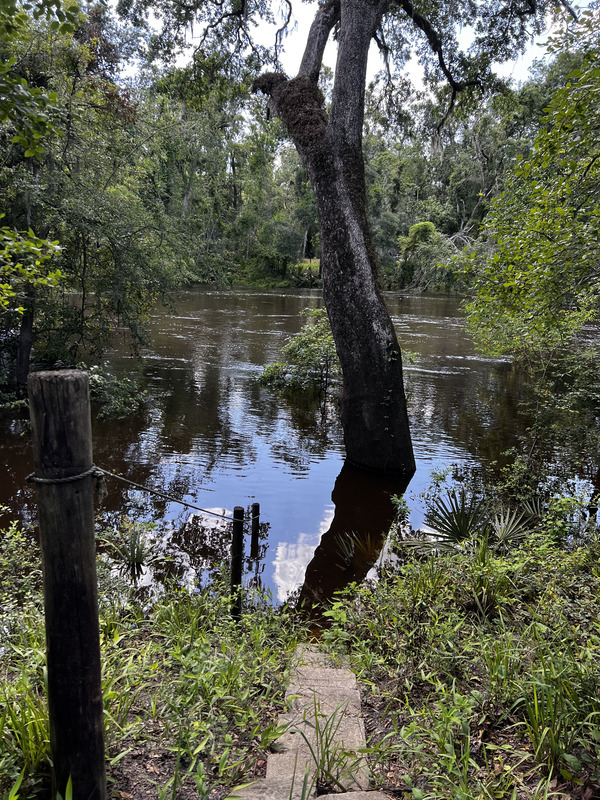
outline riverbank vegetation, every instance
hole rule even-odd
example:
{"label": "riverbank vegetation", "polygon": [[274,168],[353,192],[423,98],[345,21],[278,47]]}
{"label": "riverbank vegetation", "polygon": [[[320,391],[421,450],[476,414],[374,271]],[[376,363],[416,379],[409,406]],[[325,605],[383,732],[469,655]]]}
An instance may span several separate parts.
{"label": "riverbank vegetation", "polygon": [[327,612],[332,625],[323,635],[328,647],[348,659],[361,680],[370,738],[367,753],[377,782],[404,797],[429,798],[594,798],[600,789],[599,662],[600,643],[597,604],[599,585],[599,543],[597,533],[571,543],[556,532],[567,522],[563,515],[552,514],[547,523],[528,533],[521,542],[502,550],[492,547],[486,531],[480,529],[457,547],[421,556],[403,555],[401,567],[383,569],[380,582],[352,589]]}
{"label": "riverbank vegetation", "polygon": [[[107,7],[92,4],[84,10],[48,3],[40,14],[27,7],[2,17],[3,80],[7,89],[0,120],[0,196],[2,208],[1,366],[4,384],[24,385],[32,353],[37,363],[75,363],[83,357],[96,364],[116,330],[128,337],[134,350],[145,343],[147,317],[156,302],[167,301],[172,291],[194,281],[217,286],[248,285],[271,287],[319,285],[319,248],[316,208],[306,174],[278,119],[268,119],[260,103],[250,95],[250,77],[257,63],[228,61],[222,52],[196,52],[190,65],[179,69],[151,59],[156,43],[138,20],[124,22]],[[593,240],[584,220],[593,210],[595,164],[593,151],[596,45],[591,24],[556,42],[554,60],[537,64],[528,80],[516,88],[500,84],[475,108],[464,102],[440,128],[443,98],[402,90],[402,115],[384,115],[384,84],[375,79],[368,91],[364,143],[369,216],[378,253],[381,285],[392,290],[476,291],[477,326],[483,332],[480,304],[485,305],[489,328],[494,329],[484,254],[489,254],[491,271],[513,247],[500,226],[518,220],[545,184],[535,175],[555,176],[551,197],[570,192],[569,204],[556,203],[551,216],[570,233],[553,244],[556,257],[568,246],[570,263],[580,263],[577,242]],[[453,259],[468,245],[478,254],[474,269],[459,269]],[[533,220],[518,245],[523,258],[536,235]],[[570,284],[588,314],[594,300],[577,289],[578,274]],[[577,170],[560,185],[557,166],[577,163]],[[551,274],[560,274],[547,245],[543,258]],[[507,179],[510,199],[494,204]],[[491,205],[495,210],[483,234],[478,230]],[[504,278],[503,304],[512,279]],[[539,219],[547,218],[538,203]]]}
{"label": "riverbank vegetation", "polygon": [[294,393],[300,391],[316,393],[321,409],[325,411],[330,390],[341,380],[341,370],[325,308],[305,309],[306,321],[299,332],[288,341],[281,350],[282,360],[265,366],[260,377],[261,384],[276,390]]}
{"label": "riverbank vegetation", "polygon": [[[529,79],[517,87],[498,82],[477,104],[464,102],[441,125],[448,94],[404,92],[401,113],[381,113],[386,97],[380,78],[369,87],[364,137],[368,208],[382,289],[465,293],[469,325],[487,353],[507,355],[528,375],[527,432],[511,454],[497,454],[507,468],[485,487],[466,479],[449,493],[438,486],[430,497],[430,539],[398,527],[378,581],[349,589],[327,611],[322,646],[350,663],[363,682],[369,726],[367,760],[375,785],[412,800],[503,798],[595,798],[600,794],[600,663],[598,501],[600,490],[598,306],[599,54],[597,12],[590,12],[573,30],[555,37],[552,60],[536,65]],[[257,48],[241,61],[218,48],[199,49],[184,69],[154,58],[161,43],[134,19],[125,22],[104,5],[18,4],[8,1],[0,9],[0,203],[0,391],[22,393],[31,364],[68,365],[87,360],[97,402],[110,402],[113,413],[139,409],[136,387],[101,373],[97,366],[116,332],[139,354],[147,340],[147,322],[153,307],[187,285],[315,286],[320,282],[317,213],[306,173],[277,119],[269,118],[249,89],[267,56]],[[101,537],[99,562],[108,776],[119,797],[219,797],[263,772],[296,643],[307,636],[307,626],[287,608],[276,609],[257,591],[250,592],[240,629],[230,619],[226,576],[191,587],[167,580],[156,596],[142,592],[137,580],[157,556],[136,528],[136,541]],[[4,800],[46,798],[50,771],[39,561],[31,535],[12,526],[0,534],[0,794]],[[264,378],[274,384],[316,382],[324,395],[339,373],[331,333],[320,311]]]}
{"label": "riverbank vegetation", "polygon": [[[514,168],[507,174],[504,191],[492,200],[478,241],[463,257],[471,293],[466,308],[468,323],[481,350],[492,355],[510,355],[528,377],[534,393],[530,406],[533,422],[527,450],[542,453],[549,471],[564,461],[563,455],[570,449],[572,473],[591,479],[597,493],[600,489],[598,424],[600,409],[596,375],[600,354],[597,331],[599,305],[598,276],[599,177],[597,148],[600,102],[599,40],[597,28],[589,17],[579,28],[579,63],[551,98],[528,153],[520,155]],[[571,39],[565,34],[554,45],[562,50]]]}
{"label": "riverbank vegetation", "polygon": [[[600,544],[589,497],[575,489],[568,497],[549,486],[535,496],[516,493],[514,483],[486,489],[457,475],[461,489],[441,475],[428,493],[428,522],[440,532],[430,538],[414,534],[408,545],[403,503],[378,580],[347,588],[325,611],[328,624],[318,641],[327,652],[348,662],[361,681],[368,734],[367,748],[357,756],[368,765],[375,786],[413,800],[440,798],[594,798],[600,790],[600,626],[597,603],[600,586]],[[151,564],[149,550],[136,571],[107,535],[98,562],[108,783],[117,797],[222,798],[234,787],[263,775],[269,750],[280,733],[276,723],[296,644],[309,636],[307,625],[288,608],[273,608],[255,589],[248,589],[241,625],[232,622],[225,571],[215,570],[213,581],[192,588],[168,581],[148,595],[137,583]],[[47,797],[50,761],[44,681],[44,639],[39,556],[26,535],[13,526],[0,537],[0,695],[4,703],[0,721],[0,796],[6,799],[17,782],[20,800]],[[498,533],[498,510],[502,508],[503,531]]]}
{"label": "riverbank vegetation", "polygon": [[[247,611],[239,625],[232,621],[225,581],[218,577],[218,568],[210,585],[190,590],[174,581],[165,583],[151,600],[136,584],[148,563],[132,573],[130,561],[104,538],[103,545],[113,557],[99,556],[98,567],[107,774],[113,795],[122,798],[196,798],[221,797],[233,786],[263,774],[269,747],[279,734],[277,723],[294,646],[306,636],[306,628],[283,609],[274,609],[259,593],[248,595]],[[47,709],[45,695],[45,650],[39,557],[28,536],[14,526],[0,537],[0,766],[0,797],[10,800],[49,797],[51,767]],[[19,789],[14,795],[9,792],[19,782]]]}

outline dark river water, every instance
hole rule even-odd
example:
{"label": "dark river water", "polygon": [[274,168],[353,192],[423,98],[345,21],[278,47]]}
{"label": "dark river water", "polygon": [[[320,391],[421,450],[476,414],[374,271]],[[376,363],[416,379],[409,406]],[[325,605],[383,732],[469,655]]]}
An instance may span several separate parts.
{"label": "dark river water", "polygon": [[[390,518],[389,494],[396,488],[344,467],[341,431],[333,415],[324,421],[317,409],[292,403],[261,387],[257,380],[264,365],[276,360],[286,339],[302,327],[301,310],[322,304],[318,291],[259,292],[191,290],[178,295],[173,310],[161,310],[152,317],[151,345],[144,353],[141,367],[123,348],[109,353],[106,360],[117,374],[140,373],[152,399],[145,413],[120,421],[94,422],[94,462],[101,467],[202,508],[229,516],[234,507],[260,503],[262,524],[259,559],[246,559],[246,581],[257,576],[279,602],[293,592],[320,593],[315,587],[331,577],[332,562],[341,562],[339,583],[362,576],[366,570],[342,543],[345,536],[360,530],[365,537],[379,537]],[[514,444],[517,388],[510,364],[478,356],[461,322],[460,303],[455,298],[386,295],[403,350],[415,354],[405,371],[417,471],[405,495],[415,528],[424,518],[419,494],[429,485],[431,472],[455,464],[476,467]],[[106,516],[121,514],[158,523],[155,535],[167,552],[177,553],[184,563],[177,568],[192,575],[209,563],[227,558],[229,531],[222,520],[147,494],[110,478],[103,508]],[[0,502],[13,518],[35,521],[35,492],[24,480],[33,467],[29,442],[18,423],[2,422],[2,447],[6,472],[0,488]],[[326,531],[334,532],[336,545],[315,550]]]}

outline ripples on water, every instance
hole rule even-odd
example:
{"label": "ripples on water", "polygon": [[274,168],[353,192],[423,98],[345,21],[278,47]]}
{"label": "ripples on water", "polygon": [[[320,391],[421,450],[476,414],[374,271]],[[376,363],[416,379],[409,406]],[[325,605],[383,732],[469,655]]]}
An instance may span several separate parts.
{"label": "ripples on water", "polygon": [[[176,301],[177,313],[159,312],[152,318],[152,346],[143,356],[143,379],[154,400],[147,412],[134,419],[94,425],[94,459],[100,466],[204,508],[232,511],[233,506],[260,502],[262,521],[268,525],[268,540],[260,571],[262,581],[280,602],[300,587],[322,534],[330,528],[335,513],[331,493],[343,464],[342,434],[336,420],[322,421],[317,409],[290,404],[261,387],[256,380],[264,365],[278,359],[282,344],[303,325],[302,309],[321,305],[318,292],[213,292],[199,289],[183,293]],[[416,353],[415,361],[404,366],[417,468],[406,497],[412,509],[411,523],[417,528],[424,518],[418,495],[428,486],[432,470],[456,463],[472,466],[494,457],[513,443],[517,388],[507,363],[478,357],[461,323],[459,302],[453,298],[386,296],[403,349]],[[159,500],[110,481],[106,512],[124,513],[160,522],[170,532],[166,546],[178,540],[192,551],[192,528],[197,538],[215,539],[209,548],[195,547],[198,564],[227,554],[227,537],[205,533],[214,528],[200,520],[190,521],[190,513],[178,504]],[[33,516],[33,495],[23,478],[32,470],[28,442],[5,428],[3,447],[8,476],[0,489],[0,501],[25,520]],[[109,355],[110,366],[119,374],[131,373],[138,367],[125,351],[117,349]],[[364,502],[377,504],[376,493]]]}

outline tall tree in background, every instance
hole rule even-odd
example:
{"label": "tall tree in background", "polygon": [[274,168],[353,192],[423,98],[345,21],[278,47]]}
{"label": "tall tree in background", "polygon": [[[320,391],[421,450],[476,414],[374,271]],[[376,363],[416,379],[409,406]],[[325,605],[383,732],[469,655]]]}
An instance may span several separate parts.
{"label": "tall tree in background", "polygon": [[[415,49],[424,64],[426,79],[447,82],[449,111],[459,95],[481,90],[491,78],[491,64],[515,56],[543,25],[551,5],[544,0],[496,0],[483,6],[460,0],[413,3],[409,0],[324,0],[318,4],[298,75],[291,80],[279,72],[269,72],[256,79],[254,89],[269,95],[271,108],[282,120],[296,146],[313,188],[319,215],[324,297],[344,375],[344,387],[341,408],[347,458],[359,466],[399,473],[409,480],[415,469],[404,393],[401,355],[394,329],[378,288],[376,254],[367,218],[362,140],[367,62],[371,42],[377,42],[391,68],[401,67]],[[165,22],[158,44],[181,41],[182,31],[194,24],[196,32],[201,27],[199,47],[222,53],[224,68],[249,69],[263,57],[249,35],[257,17],[273,15],[269,4],[235,0],[225,2],[173,4],[170,0],[121,0],[119,10],[141,20],[150,5]],[[338,53],[328,115],[318,85],[325,47],[332,34],[337,41]],[[460,48],[458,37],[465,29],[473,35],[467,52]],[[249,53],[251,64],[243,60]]]}
{"label": "tall tree in background", "polygon": [[[61,244],[52,262],[60,269],[61,290],[49,290],[45,284],[29,284],[24,288],[16,355],[16,382],[25,383],[31,348],[35,343],[37,358],[75,360],[84,347],[100,353],[117,325],[121,325],[137,337],[141,322],[167,279],[162,260],[149,257],[161,245],[162,234],[139,198],[140,171],[131,159],[139,149],[140,130],[135,99],[113,81],[123,54],[110,20],[99,5],[76,17],[72,26],[63,30],[51,20],[25,15],[10,42],[2,42],[2,54],[14,63],[15,79],[26,79],[29,86],[44,88],[53,104],[42,146],[24,146],[19,136],[11,136],[14,120],[0,130],[4,156],[0,168],[0,201],[6,210],[6,221],[13,229],[31,228],[38,235]],[[2,320],[8,350],[18,309],[13,305]]]}
{"label": "tall tree in background", "polygon": [[[19,40],[32,15],[37,19],[44,18],[54,33],[66,34],[71,33],[76,22],[78,9],[74,3],[61,4],[60,0],[48,0],[20,3],[15,0],[4,0],[0,5],[0,144],[10,152],[2,158],[2,168],[6,165],[11,149],[20,149],[21,161],[27,161],[30,167],[45,150],[45,138],[54,130],[49,115],[55,110],[56,94],[48,91],[45,85],[32,83],[29,74],[23,75],[21,62],[12,48]],[[50,261],[59,250],[58,243],[36,235],[32,228],[31,204],[27,203],[26,223],[19,231],[12,220],[7,220],[4,208],[0,213],[0,219],[14,224],[2,224],[0,236],[0,320],[19,332],[13,379],[17,384],[25,384],[29,368],[29,359],[33,341],[33,296],[40,287],[53,286],[61,281],[61,273]]]}
{"label": "tall tree in background", "polygon": [[[390,61],[402,62],[408,46],[416,45],[425,61],[427,75],[443,75],[450,87],[450,107],[460,92],[484,88],[493,61],[505,59],[519,52],[531,34],[528,23],[539,30],[547,5],[515,1],[486,4],[485,11],[464,2],[417,4],[384,0],[327,0],[319,5],[308,39],[298,76],[290,81],[280,73],[267,73],[256,80],[255,88],[266,93],[293,140],[310,177],[319,211],[324,296],[344,376],[341,412],[348,460],[361,466],[398,472],[409,479],[415,470],[404,394],[401,355],[393,326],[378,288],[376,255],[367,219],[362,140],[367,60],[372,41],[376,40]],[[325,113],[318,83],[325,46],[334,30],[339,45],[329,116]],[[462,53],[457,40],[457,30],[472,27],[473,43],[469,54]]]}
{"label": "tall tree in background", "polygon": [[238,93],[248,89],[221,80],[220,64],[213,75],[209,59],[193,65],[192,79],[176,70],[166,71],[148,85],[129,86],[118,76],[136,48],[138,32],[117,24],[106,7],[98,4],[72,11],[70,25],[32,9],[10,18],[0,10],[0,29],[11,34],[0,38],[0,54],[6,68],[0,72],[0,199],[3,226],[0,230],[0,382],[11,388],[26,384],[31,352],[40,363],[100,358],[117,329],[136,347],[144,340],[149,309],[168,292],[190,280],[216,281],[224,272],[220,250],[228,228],[227,166],[230,147],[224,132],[234,127]]}
{"label": "tall tree in background", "polygon": [[481,252],[467,261],[473,280],[474,296],[467,309],[470,322],[483,348],[492,353],[508,353],[538,358],[570,345],[589,321],[596,323],[600,316],[600,72],[598,65],[600,54],[600,39],[597,14],[584,17],[577,42],[560,42],[561,48],[580,44],[580,64],[553,95],[530,153],[519,160],[507,178],[504,192],[493,201],[483,229],[483,238],[490,244],[486,258]]}
{"label": "tall tree in background", "polygon": [[465,268],[471,280],[473,294],[466,308],[468,322],[480,347],[490,354],[509,354],[525,370],[534,393],[531,408],[532,419],[522,453],[527,455],[530,476],[541,470],[553,475],[566,466],[566,474],[590,478],[594,494],[600,494],[600,387],[599,376],[600,350],[594,332],[600,319],[600,81],[600,37],[597,11],[585,13],[573,32],[556,38],[553,44],[560,54],[542,80],[530,86],[527,93],[534,106],[546,110],[530,150],[506,177],[504,192],[493,200],[474,253],[465,253]]}

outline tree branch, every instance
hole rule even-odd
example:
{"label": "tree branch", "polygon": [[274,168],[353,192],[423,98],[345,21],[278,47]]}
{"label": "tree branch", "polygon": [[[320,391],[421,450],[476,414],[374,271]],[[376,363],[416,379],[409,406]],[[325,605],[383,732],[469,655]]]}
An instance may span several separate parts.
{"label": "tree branch", "polygon": [[417,27],[425,34],[432,50],[437,56],[439,67],[451,87],[452,92],[449,105],[437,128],[438,132],[442,129],[454,108],[458,93],[471,86],[481,87],[481,81],[478,77],[467,81],[457,80],[446,63],[443,51],[442,42],[439,35],[429,20],[416,10],[411,0],[398,0],[399,4]]}
{"label": "tree branch", "polygon": [[398,0],[399,4],[414,23],[426,36],[432,50],[437,56],[440,69],[446,78],[453,91],[451,105],[453,107],[456,94],[469,86],[477,86],[481,83],[478,78],[470,81],[462,81],[456,80],[446,63],[444,56],[442,44],[440,37],[430,21],[416,10],[411,0]]}
{"label": "tree branch", "polygon": [[311,26],[298,75],[306,77],[313,82],[317,84],[322,64],[323,54],[332,29],[340,19],[340,0],[327,0],[319,9]]}

